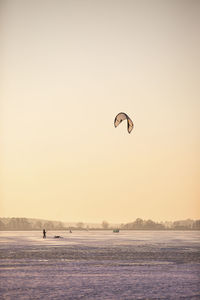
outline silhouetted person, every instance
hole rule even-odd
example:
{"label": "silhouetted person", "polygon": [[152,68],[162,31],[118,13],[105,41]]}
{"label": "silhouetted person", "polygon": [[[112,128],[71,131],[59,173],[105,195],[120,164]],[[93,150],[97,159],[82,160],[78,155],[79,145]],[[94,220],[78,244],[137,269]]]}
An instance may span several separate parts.
{"label": "silhouetted person", "polygon": [[43,238],[46,238],[46,232],[44,228],[43,231]]}

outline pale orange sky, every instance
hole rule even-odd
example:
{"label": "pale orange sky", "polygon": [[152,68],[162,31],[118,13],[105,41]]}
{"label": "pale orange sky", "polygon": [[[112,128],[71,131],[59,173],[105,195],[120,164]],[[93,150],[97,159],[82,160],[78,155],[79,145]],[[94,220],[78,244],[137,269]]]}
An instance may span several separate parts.
{"label": "pale orange sky", "polygon": [[[172,220],[190,218],[200,218],[199,176],[200,164],[200,115],[200,34],[200,2],[195,0],[183,1],[142,0],[134,1],[102,0],[80,1],[48,0],[41,1],[25,0],[1,1],[0,33],[1,37],[1,66],[0,70],[1,82],[1,140],[1,181],[0,217],[29,217],[68,221],[100,222],[104,220],[111,222],[129,222],[138,217],[157,220]],[[113,127],[114,116],[121,111],[126,112],[133,120],[135,127],[131,134],[127,133],[126,124],[122,124],[117,128]]]}

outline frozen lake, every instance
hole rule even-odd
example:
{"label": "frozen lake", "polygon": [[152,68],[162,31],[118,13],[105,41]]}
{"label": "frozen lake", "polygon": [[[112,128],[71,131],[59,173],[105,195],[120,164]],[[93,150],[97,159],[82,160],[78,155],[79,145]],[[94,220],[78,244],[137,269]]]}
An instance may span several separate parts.
{"label": "frozen lake", "polygon": [[[174,299],[200,299],[200,232],[194,231],[121,231],[117,234],[110,231],[76,231],[72,233],[66,232],[47,232],[47,239],[42,239],[42,232],[31,231],[27,232],[0,232],[0,299],[94,299]],[[54,235],[61,235],[61,239],[55,239]]]}

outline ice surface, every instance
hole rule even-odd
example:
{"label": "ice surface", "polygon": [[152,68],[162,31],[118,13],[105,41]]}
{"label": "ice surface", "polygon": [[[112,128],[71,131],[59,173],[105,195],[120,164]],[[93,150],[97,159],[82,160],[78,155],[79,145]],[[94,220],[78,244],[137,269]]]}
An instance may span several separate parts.
{"label": "ice surface", "polygon": [[[0,232],[0,299],[120,299],[200,299],[200,232],[194,231],[154,231],[122,231],[115,233],[108,231],[75,231],[71,234],[67,232],[47,232],[47,239],[42,239],[42,232],[32,231],[28,232]],[[59,235],[63,238],[55,239],[54,235]]]}

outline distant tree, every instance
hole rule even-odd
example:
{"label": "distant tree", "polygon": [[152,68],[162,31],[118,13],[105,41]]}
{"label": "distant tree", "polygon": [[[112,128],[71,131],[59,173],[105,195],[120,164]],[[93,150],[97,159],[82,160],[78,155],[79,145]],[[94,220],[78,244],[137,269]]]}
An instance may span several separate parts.
{"label": "distant tree", "polygon": [[64,230],[65,228],[62,222],[58,222],[56,227],[60,230]]}
{"label": "distant tree", "polygon": [[10,218],[7,223],[6,226],[6,230],[31,230],[32,228],[30,223],[28,219],[26,218]]}
{"label": "distant tree", "polygon": [[38,220],[37,220],[34,225],[34,229],[38,230],[42,230],[43,229],[42,222]]}
{"label": "distant tree", "polygon": [[5,230],[6,228],[6,227],[3,221],[0,220],[0,230]]}
{"label": "distant tree", "polygon": [[200,220],[195,220],[197,221],[194,221],[192,229],[196,230],[200,230]]}
{"label": "distant tree", "polygon": [[138,218],[135,220],[135,224],[139,226],[143,226],[144,221],[140,218]]}
{"label": "distant tree", "polygon": [[188,220],[181,220],[173,222],[173,224],[172,228],[175,230],[189,230],[193,228],[194,226],[194,222],[196,222],[190,219],[186,219]]}
{"label": "distant tree", "polygon": [[155,221],[149,220],[146,221],[139,218],[137,218],[134,222],[125,224],[121,224],[121,229],[134,230],[164,230],[165,228],[164,224],[158,223],[153,222]]}
{"label": "distant tree", "polygon": [[49,221],[45,222],[43,225],[43,229],[50,230],[55,230],[55,227],[53,222]]}
{"label": "distant tree", "polygon": [[21,219],[17,219],[19,220],[18,224],[19,226],[19,230],[31,230],[32,228],[32,227],[28,219],[26,218],[19,218]]}
{"label": "distant tree", "polygon": [[143,229],[144,225],[144,222],[141,218],[137,218],[133,224],[133,229],[138,229],[139,230]]}
{"label": "distant tree", "polygon": [[144,229],[151,230],[164,230],[165,228],[165,226],[163,224],[159,223],[157,223],[151,220],[146,220],[148,221],[145,221],[144,225]]}
{"label": "distant tree", "polygon": [[107,221],[103,221],[102,224],[102,228],[104,229],[108,229],[109,227],[109,223]]}
{"label": "distant tree", "polygon": [[135,229],[134,226],[134,222],[131,223],[123,224],[123,227],[121,224],[121,229],[132,230],[130,229]]}
{"label": "distant tree", "polygon": [[154,229],[155,228],[155,224],[152,220],[148,220],[144,222],[144,228],[148,230],[149,229]]}
{"label": "distant tree", "polygon": [[78,222],[76,225],[78,229],[83,229],[84,227],[84,223],[82,222]]}
{"label": "distant tree", "polygon": [[124,224],[122,222],[119,227],[121,229],[125,228],[124,227]]}

